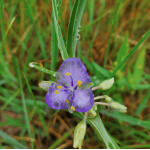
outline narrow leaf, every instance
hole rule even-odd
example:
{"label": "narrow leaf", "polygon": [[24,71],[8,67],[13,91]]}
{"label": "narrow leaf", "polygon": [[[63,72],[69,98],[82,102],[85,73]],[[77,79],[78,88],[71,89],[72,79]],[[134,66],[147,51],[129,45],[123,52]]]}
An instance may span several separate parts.
{"label": "narrow leaf", "polygon": [[17,148],[27,149],[27,147],[26,147],[17,141],[13,138],[8,135],[0,130],[0,137],[6,141],[8,143],[15,146]]}
{"label": "narrow leaf", "polygon": [[114,118],[127,122],[133,125],[135,125],[143,127],[150,129],[150,123],[147,121],[143,121],[137,118],[132,117],[121,113],[115,111],[112,113],[111,111],[111,113],[104,111],[106,110],[101,110],[101,114],[102,113]]}
{"label": "narrow leaf", "polygon": [[139,115],[144,109],[146,107],[150,97],[150,93],[148,93],[142,100],[139,105],[138,108],[135,113],[137,115]]}
{"label": "narrow leaf", "polygon": [[61,55],[63,59],[64,60],[70,57],[68,55],[67,53],[63,38],[61,30],[57,20],[57,11],[58,13],[56,2],[55,0],[52,0],[52,11],[54,19],[55,29],[57,37],[58,45],[58,46],[60,50]]}
{"label": "narrow leaf", "polygon": [[75,52],[77,41],[77,36],[79,28],[81,21],[82,16],[84,8],[85,8],[85,5],[87,0],[76,0],[74,5],[73,8],[71,15],[71,17],[69,23],[67,38],[67,50],[70,57],[75,57]]}
{"label": "narrow leaf", "polygon": [[116,68],[113,72],[113,77],[114,75],[122,66],[127,60],[127,59],[133,55],[141,44],[147,39],[150,34],[150,29],[145,35],[144,34],[142,38],[141,38],[136,46],[134,46],[130,53],[118,64]]}
{"label": "narrow leaf", "polygon": [[99,138],[103,140],[107,148],[112,149],[118,149],[119,147],[112,139],[108,133],[107,132],[105,128],[99,115],[98,115],[94,118],[88,119],[88,120],[90,124],[94,129],[95,132]]}

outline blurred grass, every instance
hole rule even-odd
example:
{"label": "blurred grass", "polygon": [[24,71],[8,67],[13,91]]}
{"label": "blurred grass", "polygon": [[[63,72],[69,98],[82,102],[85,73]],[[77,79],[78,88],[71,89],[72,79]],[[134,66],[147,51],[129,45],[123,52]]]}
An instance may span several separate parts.
{"label": "blurred grass", "polygon": [[[50,0],[41,1],[31,0],[29,1],[25,0],[21,1],[17,0],[1,0],[0,3],[0,131],[0,148],[19,148],[23,147],[34,148],[47,148],[56,147],[65,148],[72,148],[72,142],[73,135],[71,131],[77,123],[79,119],[64,111],[58,112],[47,107],[44,101],[45,93],[38,86],[39,81],[54,79],[48,75],[28,67],[29,62],[35,61],[48,69],[56,70],[59,66],[62,60],[57,50],[56,39],[56,34],[54,30],[52,15],[52,4]],[[117,144],[122,148],[150,148],[149,130],[150,122],[149,92],[150,88],[150,72],[149,33],[149,21],[148,0],[142,1],[138,0],[134,1],[127,0],[123,1],[96,0],[91,2],[87,1],[81,23],[80,40],[78,40],[77,49],[78,56],[81,57],[87,68],[92,80],[96,85],[104,79],[108,78],[114,73],[116,82],[114,87],[109,91],[102,92],[108,94],[116,100],[125,104],[128,108],[128,113],[124,115],[103,110],[100,109],[102,119],[108,131],[114,139]],[[59,7],[59,14],[58,21],[63,34],[64,39],[67,40],[65,33],[67,33],[70,15],[73,7],[74,1],[70,0],[65,0]],[[103,144],[91,130],[88,126],[83,148],[106,148]],[[94,95],[100,95],[100,91],[96,91]],[[142,36],[146,34],[146,39]],[[50,41],[54,41],[53,46]],[[8,143],[8,140],[13,141]]]}

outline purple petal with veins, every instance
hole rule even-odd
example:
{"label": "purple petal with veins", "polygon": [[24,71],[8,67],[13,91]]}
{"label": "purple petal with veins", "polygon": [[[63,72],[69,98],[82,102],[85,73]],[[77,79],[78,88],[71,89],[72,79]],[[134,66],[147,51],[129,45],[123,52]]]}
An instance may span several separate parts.
{"label": "purple petal with veins", "polygon": [[[76,58],[70,58],[66,60],[65,60],[60,67],[60,68],[56,73],[56,77],[58,82],[51,85],[47,93],[45,101],[48,106],[54,109],[72,109],[73,111],[82,112],[86,112],[91,109],[94,103],[94,96],[91,88],[87,88],[84,84],[89,83],[91,83],[91,80],[88,74],[87,73],[85,66],[83,64],[80,59]],[[82,87],[82,88],[79,87],[83,86]]]}
{"label": "purple petal with veins", "polygon": [[[59,82],[63,84],[67,84],[67,85],[71,86],[72,80],[73,82],[73,86],[76,86],[78,81],[80,80],[83,83],[90,83],[91,81],[91,80],[88,74],[87,73],[86,69],[84,65],[81,61],[80,59],[76,58],[70,58],[66,60],[61,64],[61,65],[59,70],[56,72],[60,73],[61,76],[58,79],[56,75],[56,77],[58,81]],[[67,72],[71,74],[70,76],[66,76],[66,74]]]}

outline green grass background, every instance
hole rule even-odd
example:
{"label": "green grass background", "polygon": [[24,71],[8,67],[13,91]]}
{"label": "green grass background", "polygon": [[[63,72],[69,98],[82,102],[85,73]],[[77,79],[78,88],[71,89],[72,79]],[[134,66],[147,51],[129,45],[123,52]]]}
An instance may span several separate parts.
{"label": "green grass background", "polygon": [[[29,62],[36,62],[48,69],[55,71],[60,66],[62,59],[60,55],[54,30],[55,26],[52,21],[52,4],[51,0],[0,0],[0,148],[72,148],[72,132],[77,123],[81,120],[74,115],[71,115],[63,110],[59,112],[48,108],[44,101],[46,92],[38,87],[38,83],[43,80],[53,80],[53,77],[29,67]],[[95,96],[102,94],[108,94],[115,100],[127,106],[128,112],[124,114],[102,108],[99,109],[104,125],[115,141],[121,148],[150,148],[150,104],[150,59],[149,44],[150,40],[149,21],[149,1],[131,0],[87,0],[80,26],[80,31],[77,40],[76,56],[84,62],[93,82],[95,86],[103,80],[115,76],[115,83],[112,89],[104,92],[96,91]],[[74,2],[73,0],[64,0],[58,7],[58,14],[57,18],[63,35],[64,43],[68,50],[71,46],[67,42],[67,31],[71,32],[68,28],[69,20]],[[83,148],[105,148],[105,145],[97,137],[93,132],[92,128],[88,126],[84,142]],[[59,119],[54,123],[55,118]]]}

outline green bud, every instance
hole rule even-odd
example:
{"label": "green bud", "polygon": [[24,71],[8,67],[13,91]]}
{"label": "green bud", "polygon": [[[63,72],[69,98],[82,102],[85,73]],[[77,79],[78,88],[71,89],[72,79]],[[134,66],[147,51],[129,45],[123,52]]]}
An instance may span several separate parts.
{"label": "green bud", "polygon": [[108,104],[109,103],[113,102],[112,98],[106,95],[105,96],[105,100]]}
{"label": "green bud", "polygon": [[79,123],[76,127],[74,131],[74,135],[73,146],[75,148],[80,148],[81,149],[83,142],[84,137],[86,132],[86,122],[82,121],[80,122]]}
{"label": "green bud", "polygon": [[46,91],[48,91],[49,88],[53,82],[51,81],[41,81],[39,84],[40,87]]}
{"label": "green bud", "polygon": [[82,89],[89,88],[93,87],[94,83],[84,83],[79,87],[78,88],[78,89]]}
{"label": "green bud", "polygon": [[112,79],[105,80],[99,84],[99,88],[102,90],[106,90],[111,88],[114,82],[114,78],[110,78]]}
{"label": "green bud", "polygon": [[97,114],[94,108],[93,108],[91,109],[87,112],[88,119],[89,118],[94,118]]}
{"label": "green bud", "polygon": [[125,113],[127,112],[127,107],[117,102],[111,102],[110,105],[110,107],[120,112]]}
{"label": "green bud", "polygon": [[94,104],[93,107],[94,110],[97,111],[97,105]]}

